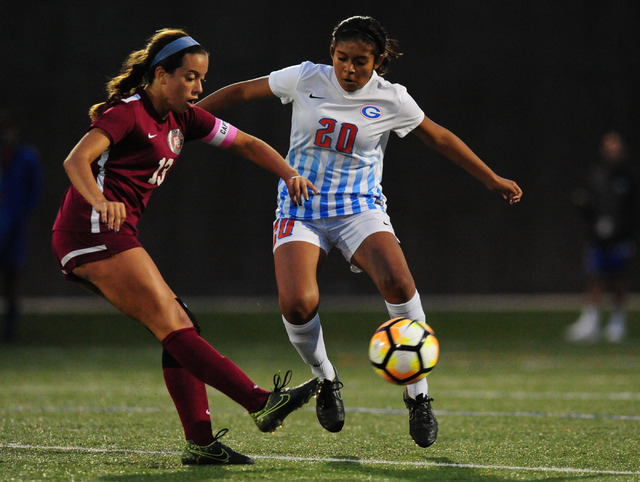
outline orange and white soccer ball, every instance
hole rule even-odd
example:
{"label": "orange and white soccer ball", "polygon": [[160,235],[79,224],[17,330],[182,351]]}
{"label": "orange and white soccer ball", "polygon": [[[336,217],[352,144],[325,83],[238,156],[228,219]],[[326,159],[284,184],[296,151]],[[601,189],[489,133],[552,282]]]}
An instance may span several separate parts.
{"label": "orange and white soccer ball", "polygon": [[375,371],[386,380],[392,383],[402,385],[410,384],[427,376],[436,365],[439,355],[439,343],[431,327],[422,321],[399,317],[389,320],[378,328],[371,339],[369,347],[369,359]]}

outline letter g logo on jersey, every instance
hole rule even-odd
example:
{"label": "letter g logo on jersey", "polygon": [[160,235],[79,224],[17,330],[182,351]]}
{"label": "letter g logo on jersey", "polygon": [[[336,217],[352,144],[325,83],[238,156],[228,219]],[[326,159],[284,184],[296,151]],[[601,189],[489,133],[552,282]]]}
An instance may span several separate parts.
{"label": "letter g logo on jersey", "polygon": [[361,108],[361,113],[365,118],[370,119],[377,119],[381,117],[382,117],[382,109],[377,106],[373,105],[366,105]]}

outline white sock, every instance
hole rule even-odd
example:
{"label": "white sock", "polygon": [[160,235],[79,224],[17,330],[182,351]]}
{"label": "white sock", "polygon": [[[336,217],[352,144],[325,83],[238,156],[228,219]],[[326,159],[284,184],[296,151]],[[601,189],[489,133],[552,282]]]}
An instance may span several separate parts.
{"label": "white sock", "polygon": [[[426,316],[422,307],[421,300],[418,291],[416,291],[415,295],[407,302],[400,304],[393,304],[385,301],[390,318],[405,317],[414,320],[420,320],[425,321]],[[426,396],[428,393],[428,381],[424,378],[416,382],[407,386],[407,392],[410,397],[414,399],[419,395],[422,394]]]}
{"label": "white sock", "polygon": [[608,323],[612,325],[626,326],[626,310],[621,306],[616,306],[609,316]]}
{"label": "white sock", "polygon": [[310,366],[314,376],[324,379],[333,380],[335,377],[335,372],[332,364],[329,360],[326,351],[319,315],[318,313],[312,320],[303,325],[296,325],[289,323],[283,315],[282,319],[290,341],[306,364]]}
{"label": "white sock", "polygon": [[428,396],[428,383],[426,377],[412,384],[406,386],[407,390],[407,393],[411,398],[416,399],[417,396],[423,394],[421,395]]}
{"label": "white sock", "polygon": [[594,304],[588,304],[583,307],[582,314],[587,317],[599,320],[600,316],[600,311],[598,305]]}
{"label": "white sock", "polygon": [[388,312],[391,318],[404,317],[414,320],[419,320],[426,321],[426,316],[423,310],[419,293],[416,291],[413,297],[407,302],[400,304],[394,304],[390,303],[385,300]]}
{"label": "white sock", "polygon": [[600,325],[600,320],[601,316],[600,311],[598,305],[594,304],[589,304],[584,306],[582,310],[581,315],[578,321],[583,325],[589,326],[593,329],[599,329]]}

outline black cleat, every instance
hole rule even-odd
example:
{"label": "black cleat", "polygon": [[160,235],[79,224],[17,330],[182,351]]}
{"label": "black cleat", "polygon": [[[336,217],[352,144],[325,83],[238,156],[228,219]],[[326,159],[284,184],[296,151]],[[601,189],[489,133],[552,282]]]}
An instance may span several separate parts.
{"label": "black cleat", "polygon": [[292,372],[288,370],[285,375],[284,380],[281,380],[279,373],[274,375],[274,389],[270,394],[264,407],[260,410],[251,414],[251,416],[258,427],[262,432],[274,432],[282,425],[285,418],[292,412],[306,404],[317,391],[318,383],[318,378],[311,379],[303,384],[289,389],[284,387],[291,379]]}
{"label": "black cleat", "polygon": [[334,433],[341,431],[344,425],[345,417],[344,405],[340,390],[343,386],[339,379],[337,371],[333,381],[326,379],[320,381],[319,389],[316,402],[316,412],[318,420],[322,427],[327,430]]}
{"label": "black cleat", "polygon": [[434,444],[437,438],[438,424],[431,406],[431,403],[434,399],[428,396],[422,395],[418,395],[415,400],[409,397],[405,389],[403,397],[405,405],[409,411],[409,425],[411,437],[418,446],[426,448]]}
{"label": "black cleat", "polygon": [[218,441],[223,436],[228,432],[228,429],[222,429],[216,435],[213,442],[209,445],[205,446],[200,446],[191,441],[187,441],[182,456],[182,465],[224,465],[247,464],[254,464],[254,460],[250,457],[241,454],[235,451]]}

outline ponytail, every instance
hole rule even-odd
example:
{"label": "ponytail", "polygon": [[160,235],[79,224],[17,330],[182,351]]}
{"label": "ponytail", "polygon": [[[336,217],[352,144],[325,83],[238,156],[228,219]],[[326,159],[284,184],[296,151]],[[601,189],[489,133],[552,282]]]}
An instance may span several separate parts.
{"label": "ponytail", "polygon": [[146,64],[148,60],[148,55],[146,50],[140,50],[131,53],[124,62],[119,74],[115,76],[107,83],[106,88],[108,96],[107,101],[93,105],[89,111],[89,115],[93,123],[102,113],[105,109],[107,105],[133,94],[137,88],[148,84]]}

